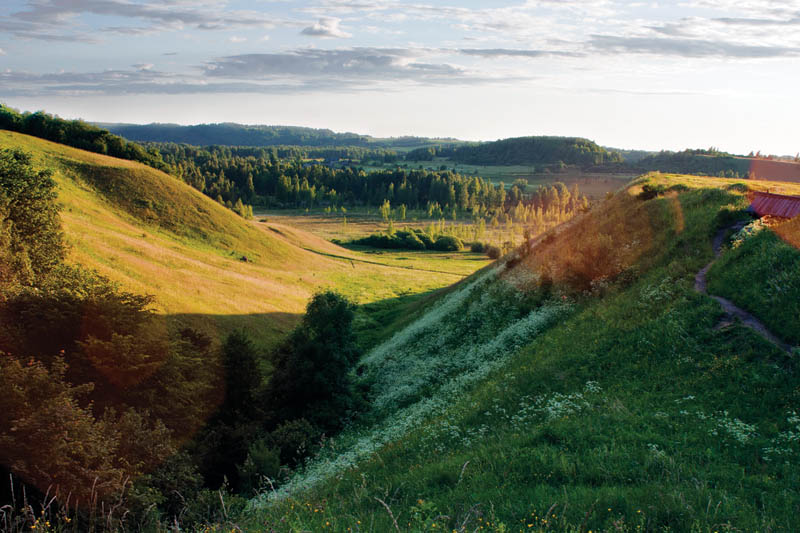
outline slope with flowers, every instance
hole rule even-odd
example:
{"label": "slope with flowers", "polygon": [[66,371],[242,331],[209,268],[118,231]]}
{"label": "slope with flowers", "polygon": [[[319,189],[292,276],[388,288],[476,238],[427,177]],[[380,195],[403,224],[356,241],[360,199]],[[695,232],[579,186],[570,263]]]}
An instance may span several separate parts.
{"label": "slope with flowers", "polygon": [[[797,493],[800,427],[797,360],[747,328],[728,319],[716,300],[694,291],[694,274],[713,259],[712,236],[746,214],[748,188],[764,188],[771,184],[681,176],[652,175],[640,179],[591,212],[460,285],[415,322],[367,354],[357,374],[372,395],[368,411],[300,471],[274,484],[234,521],[245,530],[277,529],[319,531],[786,531],[794,529],[800,498]],[[800,272],[789,269],[781,283],[797,284]],[[788,315],[792,310],[778,306],[770,312]]]}

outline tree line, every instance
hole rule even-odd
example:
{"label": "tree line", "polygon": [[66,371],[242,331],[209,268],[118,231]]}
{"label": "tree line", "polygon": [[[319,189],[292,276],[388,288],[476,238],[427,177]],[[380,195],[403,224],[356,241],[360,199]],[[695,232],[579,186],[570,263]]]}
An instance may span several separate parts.
{"label": "tree line", "polygon": [[157,149],[145,149],[140,145],[80,120],[66,120],[40,111],[33,113],[21,113],[0,103],[0,128],[41,138],[88,151],[143,163],[157,169],[167,171],[167,167]]}

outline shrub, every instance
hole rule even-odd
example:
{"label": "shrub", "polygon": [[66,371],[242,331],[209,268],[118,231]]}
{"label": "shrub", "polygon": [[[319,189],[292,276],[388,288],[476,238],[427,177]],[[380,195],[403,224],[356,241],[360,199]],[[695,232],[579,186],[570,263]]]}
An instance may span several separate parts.
{"label": "shrub", "polygon": [[489,258],[494,259],[498,259],[501,255],[501,250],[499,247],[492,245],[486,247],[486,253]]}
{"label": "shrub", "polygon": [[666,187],[662,185],[657,185],[645,184],[642,188],[642,192],[638,194],[638,198],[642,200],[649,200],[654,198],[666,192]]}
{"label": "shrub", "polygon": [[463,247],[463,243],[456,237],[448,235],[440,235],[436,240],[434,244],[434,249],[440,251],[460,251]]}
{"label": "shrub", "polygon": [[484,253],[487,249],[487,245],[479,241],[475,241],[470,244],[470,251],[474,253]]}

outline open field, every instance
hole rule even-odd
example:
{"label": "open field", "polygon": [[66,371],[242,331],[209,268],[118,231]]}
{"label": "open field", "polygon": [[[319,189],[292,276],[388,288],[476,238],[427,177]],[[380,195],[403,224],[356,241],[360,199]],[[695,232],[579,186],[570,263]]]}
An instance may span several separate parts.
{"label": "open field", "polygon": [[[328,240],[336,240],[345,243],[379,232],[387,231],[389,224],[383,221],[376,208],[351,208],[345,213],[329,213],[322,209],[304,210],[260,210],[255,212],[255,220],[267,225],[277,223],[298,228]],[[500,246],[507,241],[518,245],[522,242],[525,224],[516,223],[509,229],[506,224],[498,224],[495,228],[489,223],[485,228],[484,233],[480,236],[478,226],[468,219],[428,219],[425,212],[409,210],[405,220],[394,220],[393,224],[395,231],[406,228],[428,230],[432,224],[438,230],[443,228],[444,232],[456,235],[466,243],[477,240]],[[415,256],[415,261],[429,261],[436,262],[442,259],[464,261],[468,265],[484,256],[467,252],[444,254],[433,252],[426,252]],[[343,245],[351,250],[382,255],[384,259],[395,264],[392,253],[385,250],[371,250],[366,247]],[[459,272],[475,272],[468,267],[464,269],[457,267]]]}
{"label": "open field", "polygon": [[412,305],[414,297],[455,283],[487,262],[465,254],[466,261],[454,262],[443,256],[412,260],[411,254],[368,254],[339,247],[305,231],[276,224],[249,222],[172,177],[136,163],[81,151],[20,134],[0,130],[0,148],[20,148],[33,154],[35,165],[55,170],[65,232],[71,249],[69,260],[100,272],[129,291],[154,295],[156,308],[174,328],[187,325],[209,332],[215,339],[235,328],[245,327],[259,344],[270,347],[295,325],[313,291],[333,287],[362,305],[384,301],[403,306]]}

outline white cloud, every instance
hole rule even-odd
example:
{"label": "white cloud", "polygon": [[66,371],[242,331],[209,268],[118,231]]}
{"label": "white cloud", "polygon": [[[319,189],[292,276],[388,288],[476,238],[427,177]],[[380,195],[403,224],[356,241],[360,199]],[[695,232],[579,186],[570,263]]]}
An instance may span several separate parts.
{"label": "white cloud", "polygon": [[341,19],[330,17],[320,18],[318,22],[311,26],[305,28],[300,32],[304,35],[325,38],[348,38],[352,37],[352,34],[345,32],[340,27]]}
{"label": "white cloud", "polygon": [[6,55],[6,53],[1,47],[0,50],[0,56]]}
{"label": "white cloud", "polygon": [[242,43],[247,41],[247,37],[237,36],[233,36],[228,39],[229,42],[234,43]]}

